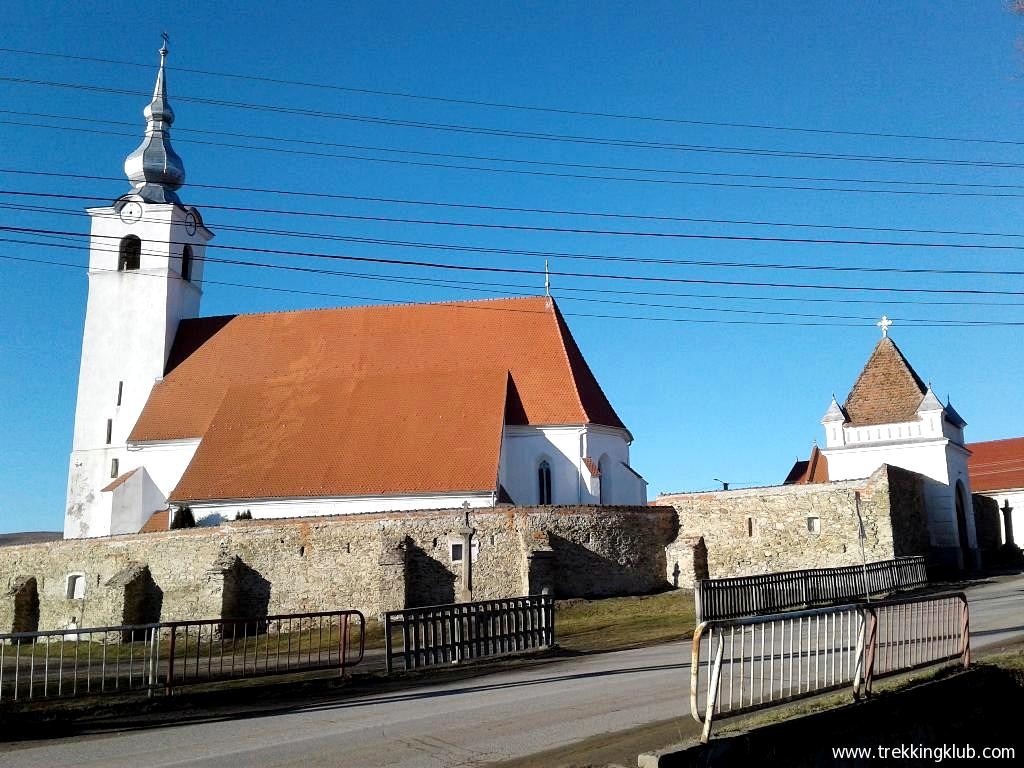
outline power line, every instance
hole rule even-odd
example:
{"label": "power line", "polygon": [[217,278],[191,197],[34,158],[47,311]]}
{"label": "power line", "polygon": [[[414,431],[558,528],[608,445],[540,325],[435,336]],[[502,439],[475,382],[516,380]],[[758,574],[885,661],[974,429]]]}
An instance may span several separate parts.
{"label": "power line", "polygon": [[[669,168],[607,165],[586,163],[576,163],[483,155],[475,155],[334,142],[250,133],[179,127],[174,131],[246,139],[358,150],[467,160],[521,164],[579,169],[666,174],[690,176],[835,183],[902,185],[921,187],[933,186],[990,189],[1024,190],[1024,185],[887,179],[866,179],[834,177],[799,176],[686,170]],[[122,126],[138,129],[136,122],[89,118],[79,116],[16,110],[0,109],[0,114]],[[4,124],[28,127],[79,131],[78,126],[57,125],[53,126],[0,120]],[[139,131],[135,130],[130,133],[100,131],[104,135],[137,137]],[[196,142],[234,148],[240,145],[212,142]],[[352,156],[328,154],[327,156],[352,160]],[[245,145],[244,148],[269,150],[273,148]],[[313,156],[325,156],[322,152]],[[463,166],[442,166],[460,168]],[[187,138],[180,141],[191,142]]]}
{"label": "power line", "polygon": [[[835,304],[877,304],[879,300],[848,298],[797,297],[693,293],[585,287],[560,285],[557,292],[654,297],[689,298],[742,301],[822,303]],[[355,272],[341,272],[334,270],[307,270],[326,274],[364,279],[398,280],[420,285],[465,286],[488,290],[496,286],[522,288],[532,293],[538,289],[538,285],[464,281],[449,279],[411,278],[395,276],[373,276]],[[884,303],[891,305],[982,307],[1024,307],[1024,303],[999,301],[913,300],[885,298]],[[240,266],[262,266],[278,269],[290,269],[286,266],[225,260],[207,256],[204,261]],[[64,234],[38,234],[38,236],[76,243],[73,250],[80,250],[80,240],[88,235],[76,233],[72,236]],[[1,238],[10,241],[38,245],[52,244]],[[101,246],[98,250],[112,253],[117,252],[118,248],[105,248]],[[153,255],[166,258],[168,254],[149,252]]]}
{"label": "power line", "polygon": [[[658,116],[583,110],[437,96],[399,91],[379,90],[253,75],[175,66],[168,66],[171,71],[284,85],[296,86],[368,95],[400,98],[441,103],[488,107],[532,112],[708,127],[719,127],[828,135],[989,144],[1019,146],[1024,145],[1024,141],[871,131],[829,129],[761,123],[752,123],[700,120]],[[154,64],[13,48],[0,48],[0,52],[138,67],[152,70]]]}
{"label": "power line", "polygon": [[[806,321],[790,322],[767,320],[736,320],[631,316],[585,313],[562,313],[568,316],[665,322],[686,322],[719,324],[792,325],[847,327],[862,327],[861,323],[810,322]],[[855,319],[873,321],[874,317],[836,315],[817,315],[806,313],[787,313],[756,310],[740,310],[724,308],[690,307],[685,306],[632,302],[611,302],[562,296],[563,300],[624,304],[643,307],[680,309],[690,311],[717,312],[823,319]],[[276,287],[272,287],[221,281],[203,280],[204,284],[213,284],[226,286],[377,302],[384,301],[380,298]],[[1024,326],[1024,322],[1002,321],[964,321],[924,320],[908,318],[899,321],[911,327],[955,327],[987,326],[1011,327]],[[0,259],[90,270],[87,265],[48,261],[0,254]],[[56,243],[34,243],[0,237],[0,241],[16,242],[51,247],[74,247]],[[131,271],[120,273],[135,276],[164,277],[149,273]],[[298,268],[278,265],[251,265],[293,270]],[[111,269],[92,269],[91,272],[119,272]],[[336,274],[327,270],[312,270],[327,274]],[[499,291],[490,291],[494,293],[506,293]],[[116,252],[111,248],[107,252]]]}
{"label": "power line", "polygon": [[[694,186],[736,189],[905,195],[1001,198],[1021,198],[1022,194],[995,192],[979,192],[944,190],[920,190],[814,186],[702,181],[687,179],[676,179],[617,176],[505,168],[414,160],[375,157],[332,152],[324,152],[193,139],[178,137],[176,141],[189,144],[312,157],[428,168],[519,175],[532,177],[668,185]],[[138,134],[72,126],[61,126],[5,120],[0,120],[0,124],[83,134],[132,137]],[[730,174],[711,174],[717,176]]]}
{"label": "power line", "polygon": [[[614,212],[503,206],[475,203],[369,196],[218,184],[204,184],[189,181],[190,188],[319,199],[369,202],[404,205],[566,216],[673,222],[740,225],[766,227],[828,229],[840,231],[856,231],[1010,238],[1024,238],[1024,234],[1017,233],[917,228],[876,227],[835,224],[818,224],[802,222],[782,222],[751,219],[721,219]],[[51,178],[69,178],[85,180],[118,182],[124,184],[124,177],[0,168],[0,173]],[[196,207],[246,210],[295,216],[332,217],[336,214],[303,210],[256,208],[203,204]],[[66,196],[70,199],[110,201],[109,197],[91,196]],[[47,196],[44,192],[8,192],[12,194]]]}
{"label": "power line", "polygon": [[[217,223],[218,230],[285,237],[424,249],[607,262],[742,269],[761,269],[913,275],[922,274],[958,276],[1024,276],[1024,271],[1000,270],[848,266],[844,265],[747,262],[693,259],[615,256],[575,252],[517,249],[339,235],[326,233],[243,226]],[[601,234],[619,234],[625,236],[677,237],[718,240],[765,240],[770,242],[827,243],[870,245],[895,245],[890,243],[769,238],[751,238],[728,236],[625,232],[597,232]],[[78,217],[82,213],[73,209],[0,203],[0,209],[47,213]],[[994,246],[962,244],[931,244],[897,243],[906,246],[969,248],[987,248],[1018,251],[1024,250],[1024,246]],[[593,230],[570,230],[555,228],[467,224],[456,225],[593,234]],[[399,221],[423,224],[454,223],[340,215],[340,218],[375,221]],[[146,222],[155,223],[153,219],[141,219]],[[0,195],[8,193],[0,189]]]}
{"label": "power line", "polygon": [[[623,305],[656,308],[665,308],[707,312],[716,312],[824,319],[875,320],[875,316],[788,312],[712,307],[699,307],[687,305],[572,297],[561,297],[569,301]],[[328,270],[329,275],[393,283],[401,283],[461,290],[482,290],[488,293],[520,296],[525,295],[520,291],[496,290],[493,283],[480,284],[462,281],[436,280],[420,278],[415,279],[396,276],[368,275],[361,273],[344,272]],[[77,250],[76,246],[59,243],[40,242],[15,238],[0,237],[0,241],[44,247],[51,247]],[[900,322],[933,322],[945,324],[953,321],[937,319],[905,318],[893,317]],[[524,288],[534,291],[536,286],[517,284],[502,284],[500,288]],[[120,252],[118,247],[98,247],[97,252],[113,254]],[[147,249],[145,255],[168,259],[171,255]],[[237,265],[236,261],[206,257],[204,261]],[[291,269],[286,265],[264,265],[274,269]]]}
{"label": "power line", "polygon": [[[853,292],[1024,296],[1024,291],[968,288],[895,288],[876,286],[859,286],[720,280],[626,274],[568,272],[551,270],[549,275],[578,279],[593,279],[680,284],[717,285],[782,288],[800,290],[829,290]],[[504,267],[470,265],[416,260],[394,259],[303,251],[224,245],[218,245],[219,250],[239,251],[257,254],[281,255],[378,264],[385,264],[457,271],[533,275],[545,275],[544,270]],[[80,233],[39,228],[0,226],[0,231],[17,232],[28,234],[48,234],[89,237]],[[95,234],[91,237],[121,240],[120,236]],[[170,241],[170,245],[188,245],[183,241]]]}
{"label": "power line", "polygon": [[[177,101],[234,109],[240,109],[397,127],[413,128],[443,132],[599,146],[611,146],[638,149],[654,149],[686,152],[798,159],[993,168],[1023,168],[1024,163],[999,161],[837,153],[782,150],[737,146],[721,146],[648,141],[580,135],[521,131],[460,124],[407,120],[377,116],[335,112],[252,102],[247,103],[178,94],[173,98]],[[149,97],[150,93],[143,91],[85,84],[12,77],[0,77],[0,82],[74,90],[78,92],[105,93],[138,97]]]}
{"label": "power line", "polygon": [[[612,319],[647,320],[653,321],[756,325],[781,325],[862,327],[861,324],[851,323],[817,322],[799,321],[799,322],[711,319],[695,318],[665,318],[562,313],[568,316],[576,316]],[[246,288],[331,297],[375,302],[390,301],[376,297],[356,296],[349,294],[339,294],[324,292],[316,292],[276,287],[270,288],[263,286],[220,281],[215,284],[242,288]],[[84,265],[30,259],[0,254],[0,259],[83,269],[90,269]],[[129,272],[133,276],[161,277],[163,276],[145,273]],[[393,301],[412,302],[408,298],[389,300]],[[118,270],[92,270],[99,272],[115,272]],[[705,307],[703,311],[714,311]],[[529,311],[509,309],[507,311]],[[474,308],[480,305],[467,305]],[[289,269],[289,267],[278,267],[284,269]],[[498,309],[496,306],[489,309]]]}

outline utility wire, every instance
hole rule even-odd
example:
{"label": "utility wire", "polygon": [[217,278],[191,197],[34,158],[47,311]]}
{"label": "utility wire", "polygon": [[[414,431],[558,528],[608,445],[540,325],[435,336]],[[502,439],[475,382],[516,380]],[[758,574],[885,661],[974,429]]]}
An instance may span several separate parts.
{"label": "utility wire", "polygon": [[[478,161],[509,163],[577,169],[746,179],[838,183],[953,187],[984,189],[1024,190],[1024,185],[889,179],[800,176],[686,170],[660,167],[606,165],[481,155],[474,155],[333,142],[272,135],[178,127],[175,134],[183,132],[243,139],[378,152]],[[84,118],[79,116],[16,110],[0,109],[0,114],[121,126],[137,129],[130,132],[104,132],[105,135],[138,137],[137,122]],[[0,120],[4,124],[60,130],[78,130],[66,125],[51,126]],[[237,149],[237,144],[216,144]],[[246,148],[265,149],[271,148],[246,145]],[[350,159],[349,155],[328,155]]]}
{"label": "utility wire", "polygon": [[[441,287],[466,291],[477,291],[514,296],[533,295],[537,286],[517,284],[502,284],[499,291],[492,282],[486,284],[457,281],[375,275],[329,270],[329,275],[392,283],[400,283],[434,287]],[[715,312],[823,319],[867,320],[874,321],[876,317],[863,315],[807,313],[697,306],[648,302],[570,297],[560,297],[569,301],[623,305],[656,308],[680,309],[690,311]],[[78,250],[77,246],[64,243],[41,242],[16,238],[0,237],[0,241],[43,247],[51,247]],[[892,317],[899,322],[932,322],[951,325],[955,322],[942,319]],[[141,254],[169,260],[171,257],[168,253],[144,249]],[[119,254],[119,248],[99,246],[94,250],[100,253]],[[206,257],[204,261],[234,265],[235,261]],[[526,288],[531,292],[526,294],[521,291],[510,291],[509,288]],[[265,265],[269,268],[289,269],[280,265]]]}
{"label": "utility wire", "polygon": [[[561,294],[565,292],[607,295],[618,295],[652,297],[688,298],[741,301],[782,302],[801,302],[837,304],[877,304],[879,300],[874,299],[731,295],[584,287],[560,285],[557,292]],[[539,286],[532,284],[514,284],[446,279],[410,278],[391,275],[373,276],[356,272],[342,272],[331,270],[327,274],[364,279],[400,280],[420,285],[469,286],[486,290],[495,286],[523,288],[532,296]],[[1024,303],[998,301],[912,300],[885,298],[885,304],[924,306],[997,307],[1024,307]],[[61,234],[40,234],[36,236],[75,243],[73,250],[80,251],[83,234],[77,233],[73,236]],[[288,269],[288,266],[243,263],[206,256],[203,261],[245,266],[264,266],[277,269]],[[106,248],[101,244],[94,247],[101,252],[118,252],[118,248]],[[9,241],[40,245],[52,244],[1,238]],[[153,255],[167,259],[166,253],[148,251]]]}
{"label": "utility wire", "polygon": [[[446,243],[363,237],[314,232],[203,222],[208,226],[215,226],[217,230],[284,237],[424,249],[607,262],[742,269],[761,269],[914,275],[925,274],[956,276],[1024,276],[1024,270],[994,270],[851,266],[847,265],[744,262],[713,260],[617,256],[575,252],[514,249]],[[958,244],[877,243],[769,238],[750,238],[756,240],[762,239],[774,242],[829,243],[965,248],[986,248],[1017,251],[1024,251],[1024,246],[997,246]],[[74,209],[6,203],[0,203],[0,209],[81,217],[81,212]],[[692,235],[663,233],[598,232],[604,234],[711,239],[749,239],[733,236]],[[510,227],[514,229],[523,229],[594,234],[591,230],[568,230],[548,228]],[[342,216],[359,220],[382,221],[379,217]],[[160,223],[155,219],[143,219],[144,223]],[[412,222],[434,224],[447,222],[416,221]],[[400,219],[382,219],[388,221],[411,221]],[[460,226],[498,226],[465,224]]]}
{"label": "utility wire", "polygon": [[[508,267],[483,266],[400,259],[390,259],[342,254],[330,254],[317,252],[224,245],[218,245],[218,249],[259,254],[280,255],[346,261],[360,263],[385,264],[467,272],[557,276],[575,279],[594,279],[679,284],[718,285],[780,288],[802,290],[829,290],[853,292],[976,295],[1024,296],[1024,291],[1014,291],[997,289],[957,288],[896,288],[876,286],[825,285],[815,284],[722,280],[621,274],[550,271]],[[78,232],[24,227],[0,226],[0,231],[15,232],[27,234],[51,234],[85,238],[90,236]],[[119,235],[93,234],[92,237],[121,240]],[[171,245],[188,245],[186,241],[169,241]]]}
{"label": "utility wire", "polygon": [[[589,145],[731,155],[838,161],[991,168],[1023,168],[1024,163],[988,160],[966,160],[943,158],[798,151],[738,146],[721,146],[648,141],[569,134],[560,134],[525,131],[460,124],[407,120],[377,116],[335,112],[252,102],[241,102],[176,94],[175,101],[235,109],[348,121],[374,125],[411,128],[452,133]],[[104,93],[137,97],[151,97],[147,91],[7,76],[0,78],[0,82],[72,90],[77,92]]]}
{"label": "utility wire", "polygon": [[[428,168],[518,175],[535,177],[648,184],[693,186],[736,189],[877,194],[1001,198],[1021,198],[1024,194],[1004,192],[978,192],[945,190],[893,189],[743,183],[739,182],[721,182],[627,176],[615,176],[506,168],[377,157],[339,153],[231,143],[178,137],[175,141],[188,144],[312,157]],[[138,134],[66,125],[61,126],[5,120],[0,120],[0,124],[83,134],[134,137]]]}
{"label": "utility wire", "polygon": [[[446,103],[578,116],[608,118],[709,127],[722,127],[832,135],[974,143],[1009,145],[1024,145],[1024,141],[1005,140],[986,138],[962,137],[814,128],[798,126],[700,120],[620,113],[601,112],[446,97],[397,91],[377,90],[338,85],[200,69],[169,65],[168,69],[172,71],[277,84],[330,90],[344,92]],[[0,52],[131,66],[152,70],[154,64],[11,48],[0,48]]]}
{"label": "utility wire", "polygon": [[[629,316],[583,313],[563,313],[568,316],[614,319],[725,324],[784,325],[862,327],[861,323],[810,322],[803,320],[792,322],[769,320],[739,320]],[[815,315],[803,313],[787,313],[753,310],[740,310],[724,308],[690,307],[686,306],[631,302],[601,302],[653,308],[667,308],[691,311],[732,313],[824,319],[856,319],[873,322],[874,317],[839,315]],[[332,297],[374,302],[389,301],[413,301],[407,298],[386,300],[381,298],[276,287],[271,287],[222,281],[203,280],[204,284],[210,284],[309,295]],[[906,318],[899,321],[909,327],[957,327],[988,326],[1011,327],[1024,326],[1024,322],[1003,321],[927,320]],[[115,269],[91,269],[86,265],[35,259],[0,254],[0,259],[30,263],[84,269],[94,272],[120,272]],[[12,242],[50,247],[75,247],[58,243],[35,243],[0,237],[0,241]],[[165,277],[158,274],[132,271],[120,273],[134,276]],[[297,268],[277,265],[249,265],[286,269]],[[559,297],[569,301],[602,301],[565,297]],[[325,270],[311,270],[324,274],[346,274]],[[113,248],[105,251],[114,254]],[[165,256],[161,254],[150,253],[149,255]],[[494,293],[507,293],[500,291],[490,291]],[[522,294],[508,294],[518,297]],[[491,306],[492,309],[505,309]],[[242,263],[227,261],[223,263]]]}
{"label": "utility wire", "polygon": [[[1024,233],[992,232],[987,231],[881,227],[768,221],[753,219],[722,219],[625,213],[619,212],[571,210],[490,205],[486,204],[355,195],[218,184],[204,184],[189,181],[190,188],[319,199],[353,201],[502,212],[619,219],[790,228],[830,229],[840,231],[856,231],[1010,238],[1024,238]],[[125,183],[124,177],[0,168],[0,173],[33,177],[73,179]],[[304,210],[252,208],[203,204],[196,207],[220,208],[300,216],[331,217],[336,214]],[[109,201],[109,196],[65,196],[69,199]],[[7,194],[46,196],[46,193],[8,191]]]}
{"label": "utility wire", "polygon": [[[1024,141],[983,138],[852,130],[830,129],[762,123],[747,123],[688,119],[658,116],[583,110],[439,96],[396,91],[380,90],[254,75],[167,65],[171,71],[276,84],[329,90],[333,91],[443,103],[496,108],[543,113],[707,127],[718,127],[843,136],[1007,145],[1024,145]],[[13,48],[0,48],[0,52],[137,67],[153,70],[154,64]]]}

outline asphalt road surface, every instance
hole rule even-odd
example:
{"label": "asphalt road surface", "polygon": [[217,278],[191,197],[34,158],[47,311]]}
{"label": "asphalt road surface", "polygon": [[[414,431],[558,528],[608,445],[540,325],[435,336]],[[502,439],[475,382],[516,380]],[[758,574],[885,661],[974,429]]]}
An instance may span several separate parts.
{"label": "asphalt road surface", "polygon": [[[688,714],[690,643],[682,642],[634,650],[579,657],[474,678],[330,701],[286,713],[29,743],[0,745],[0,766],[7,768],[72,766],[76,768],[124,766],[303,766],[330,766],[416,768],[475,766],[534,754],[610,732],[619,731]],[[1024,636],[1024,576],[1018,575],[969,588],[973,647],[1004,643]]]}

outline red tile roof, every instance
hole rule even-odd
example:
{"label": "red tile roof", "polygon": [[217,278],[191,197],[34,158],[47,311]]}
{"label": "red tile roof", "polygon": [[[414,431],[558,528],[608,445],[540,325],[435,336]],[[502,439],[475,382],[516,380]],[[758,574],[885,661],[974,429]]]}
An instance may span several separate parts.
{"label": "red tile roof", "polygon": [[513,384],[509,406],[509,423],[539,424],[594,424],[625,428],[587,365],[554,302],[544,297],[450,303],[376,306],[193,319],[180,323],[163,381],[157,383],[128,440],[137,442],[204,437],[230,388],[262,382],[287,384],[296,392],[318,380],[415,372],[427,378],[435,371],[499,368],[510,372]]}
{"label": "red tile roof", "polygon": [[127,481],[139,469],[135,468],[119,476],[101,490],[101,492],[111,492]]}
{"label": "red tile roof", "polygon": [[969,472],[971,487],[974,492],[988,492],[1024,488],[1024,437],[967,444],[967,448],[973,453],[969,459]]}
{"label": "red tile roof", "polygon": [[598,464],[589,456],[583,458],[583,462],[592,477],[600,477],[601,473]]}
{"label": "red tile roof", "polygon": [[916,412],[927,390],[926,386],[891,338],[883,337],[876,346],[853,386],[844,406],[851,426],[856,426],[913,421],[917,418]]}
{"label": "red tile roof", "polygon": [[336,497],[456,492],[495,492],[509,381],[508,371],[494,368],[482,370],[422,371],[286,382],[260,382],[229,387],[193,458],[170,498],[174,502],[258,498]]}
{"label": "red tile roof", "polygon": [[827,457],[821,452],[817,445],[814,445],[808,460],[795,462],[783,484],[808,484],[829,482],[829,478]]}
{"label": "red tile roof", "polygon": [[153,513],[139,531],[141,533],[149,533],[165,531],[169,530],[170,518],[170,514],[169,510],[165,509]]}

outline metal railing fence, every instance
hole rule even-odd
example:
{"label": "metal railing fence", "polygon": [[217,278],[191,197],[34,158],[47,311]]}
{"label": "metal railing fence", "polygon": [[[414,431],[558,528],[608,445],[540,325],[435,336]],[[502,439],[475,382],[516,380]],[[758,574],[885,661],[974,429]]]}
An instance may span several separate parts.
{"label": "metal railing fence", "polygon": [[969,664],[969,611],[965,595],[956,593],[823,608],[756,617],[716,620],[700,623],[693,637],[690,696],[692,717],[703,725],[702,741],[707,741],[715,716],[734,715],[851,685],[854,699],[870,691],[875,678],[956,659]]}
{"label": "metal railing fence", "polygon": [[928,584],[925,558],[916,556],[873,562],[862,565],[780,572],[753,576],[698,580],[695,586],[695,604],[698,621],[733,618],[781,611],[856,599],[861,597],[920,587]]}
{"label": "metal railing fence", "polygon": [[23,700],[119,693],[124,694],[162,691],[168,695],[181,686],[238,678],[337,669],[340,674],[363,659],[365,644],[365,619],[359,611],[345,610],[236,619],[214,619],[6,634],[0,634],[0,704]]}
{"label": "metal railing fence", "polygon": [[[177,686],[231,679],[337,668],[342,675],[347,668],[362,661],[365,650],[365,619],[359,611],[344,610],[311,613],[274,615],[253,619],[223,619],[169,622],[162,625],[161,630],[166,633],[168,649],[164,687],[168,694]],[[351,626],[354,618],[358,627]]]}
{"label": "metal railing fence", "polygon": [[0,634],[0,702],[147,690],[155,686],[160,624],[141,625],[82,628],[26,633]]}
{"label": "metal railing fence", "polygon": [[495,600],[422,607],[386,613],[384,626],[387,670],[389,674],[394,671],[396,661],[401,660],[403,669],[408,670],[514,653],[553,646],[555,637],[554,599],[546,594]]}

